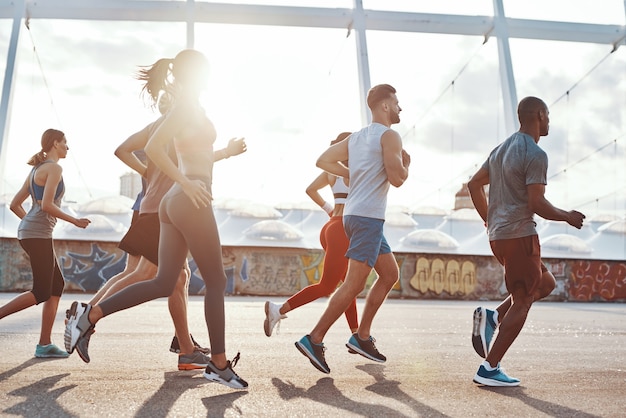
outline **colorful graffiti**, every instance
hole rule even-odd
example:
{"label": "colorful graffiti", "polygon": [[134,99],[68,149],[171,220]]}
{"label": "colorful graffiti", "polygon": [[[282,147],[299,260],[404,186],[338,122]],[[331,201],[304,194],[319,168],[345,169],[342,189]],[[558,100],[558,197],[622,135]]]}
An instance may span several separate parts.
{"label": "colorful graffiti", "polygon": [[[400,273],[399,279],[392,289],[391,297],[480,300],[501,300],[507,293],[504,282],[503,269],[494,257],[482,256],[400,253],[396,257]],[[225,293],[231,295],[259,295],[290,296],[307,286],[318,282],[322,274],[324,254],[321,250],[308,249],[245,247],[223,247],[222,258],[227,280]],[[556,278],[557,287],[546,300],[603,301],[626,301],[626,262],[612,261],[586,261],[563,259],[548,259],[543,261]],[[123,270],[126,262],[126,254],[117,248],[116,242],[55,241],[55,250],[66,281],[66,291],[95,292],[109,279]],[[30,289],[32,284],[32,274],[28,258],[15,239],[1,238],[0,243],[0,291],[18,291]],[[189,294],[204,294],[204,283],[194,260],[190,258],[189,263],[192,273],[189,286]],[[365,296],[377,277],[373,271],[366,281],[366,287],[360,296]]]}
{"label": "colorful graffiti", "polygon": [[419,257],[416,262],[415,273],[409,282],[412,288],[424,294],[431,291],[440,296],[444,291],[449,295],[465,295],[473,293],[476,286],[476,280],[475,265],[469,261],[463,261],[461,265],[457,260],[451,259],[444,263],[443,259],[437,258],[433,259],[432,261],[424,257]]}
{"label": "colorful graffiti", "polygon": [[608,301],[622,300],[626,299],[626,263],[622,262],[596,261],[574,261],[572,265],[569,283],[569,293],[572,299],[578,301],[599,301],[603,300]]}

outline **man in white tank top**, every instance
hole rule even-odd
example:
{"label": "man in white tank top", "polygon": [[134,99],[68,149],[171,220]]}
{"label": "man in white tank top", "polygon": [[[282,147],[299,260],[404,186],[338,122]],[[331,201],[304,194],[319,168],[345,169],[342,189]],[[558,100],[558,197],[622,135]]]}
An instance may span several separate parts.
{"label": "man in white tank top", "polygon": [[[318,370],[329,374],[330,369],[325,361],[323,339],[330,327],[343,313],[358,294],[362,292],[373,267],[379,277],[369,290],[358,331],[351,336],[346,345],[349,349],[377,362],[386,362],[386,357],[378,352],[370,332],[371,324],[376,313],[399,277],[398,265],[383,234],[383,228],[389,185],[400,187],[407,178],[410,156],[403,149],[400,135],[389,126],[400,122],[399,114],[401,110],[394,88],[386,83],[372,87],[368,93],[367,103],[372,112],[372,123],[341,142],[332,146],[319,157],[317,166],[332,174],[350,179],[350,191],[344,209],[344,227],[350,243],[346,256],[349,260],[348,272],[343,283],[330,299],[328,306],[312,332],[294,344],[305,355]],[[340,162],[348,160],[349,169]]]}

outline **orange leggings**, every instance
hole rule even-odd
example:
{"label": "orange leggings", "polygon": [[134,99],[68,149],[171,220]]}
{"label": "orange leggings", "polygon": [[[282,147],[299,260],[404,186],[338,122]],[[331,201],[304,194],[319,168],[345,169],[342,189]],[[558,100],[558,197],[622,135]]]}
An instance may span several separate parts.
{"label": "orange leggings", "polygon": [[[319,282],[308,286],[289,298],[287,302],[292,310],[324,296],[328,296],[334,292],[340,282],[344,279],[348,266],[348,260],[345,255],[349,245],[349,241],[345,233],[341,216],[333,216],[323,227],[320,234],[320,241],[325,252],[322,276]],[[355,298],[345,312],[345,315],[351,330],[358,328],[357,310]]]}

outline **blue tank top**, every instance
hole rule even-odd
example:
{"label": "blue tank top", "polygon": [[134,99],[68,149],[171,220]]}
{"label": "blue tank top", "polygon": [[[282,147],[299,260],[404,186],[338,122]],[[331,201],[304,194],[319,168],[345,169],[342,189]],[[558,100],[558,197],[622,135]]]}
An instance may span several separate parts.
{"label": "blue tank top", "polygon": [[332,193],[333,191],[334,201],[335,205],[340,204],[345,204],[346,202],[349,191],[349,186],[346,185],[343,177],[337,176],[335,183],[331,187]]}
{"label": "blue tank top", "polygon": [[[44,186],[37,185],[34,181],[34,176],[37,169],[42,165],[51,161],[45,161],[32,168],[30,175],[30,185],[29,189],[32,200],[32,204],[31,208],[21,221],[18,227],[18,239],[27,239],[38,238],[47,239],[52,238],[53,229],[57,222],[57,218],[42,210],[40,201],[43,199]],[[54,200],[55,205],[60,206],[65,189],[62,177],[56,189]]]}

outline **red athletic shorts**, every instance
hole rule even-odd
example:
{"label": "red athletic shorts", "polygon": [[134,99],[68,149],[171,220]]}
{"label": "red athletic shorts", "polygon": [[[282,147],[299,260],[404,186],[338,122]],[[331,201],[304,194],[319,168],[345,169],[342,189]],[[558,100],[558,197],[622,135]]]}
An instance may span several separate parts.
{"label": "red athletic shorts", "polygon": [[529,295],[535,291],[540,283],[542,275],[547,269],[541,260],[540,249],[540,245],[538,235],[532,235],[524,237],[511,239],[495,240],[490,242],[493,253],[499,262],[504,266],[505,272],[505,281],[506,287],[509,293],[519,287],[523,287]]}

